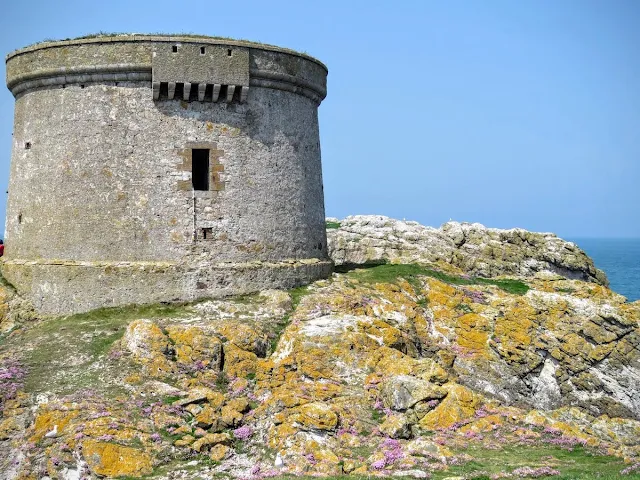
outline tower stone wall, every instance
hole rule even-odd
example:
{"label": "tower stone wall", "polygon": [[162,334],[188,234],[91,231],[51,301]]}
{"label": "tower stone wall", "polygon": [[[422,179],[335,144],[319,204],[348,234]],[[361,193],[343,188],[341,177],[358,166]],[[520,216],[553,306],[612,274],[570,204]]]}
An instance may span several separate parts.
{"label": "tower stone wall", "polygon": [[16,98],[12,157],[6,223],[6,254],[1,268],[5,277],[21,291],[27,293],[41,312],[60,314],[84,311],[102,306],[182,300],[252,292],[263,288],[290,288],[328,275],[332,267],[327,252],[317,108],[326,94],[326,67],[315,59],[288,50],[246,42],[210,38],[131,35],[43,43],[14,52],[7,57],[7,84]]}

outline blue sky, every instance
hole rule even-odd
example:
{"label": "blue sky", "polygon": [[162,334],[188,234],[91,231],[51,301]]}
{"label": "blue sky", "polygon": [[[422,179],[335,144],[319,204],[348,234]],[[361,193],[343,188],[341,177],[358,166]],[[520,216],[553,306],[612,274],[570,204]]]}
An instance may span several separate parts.
{"label": "blue sky", "polygon": [[[328,94],[319,111],[327,215],[341,217],[351,214],[381,214],[437,226],[451,218],[505,228],[517,226],[538,231],[552,231],[566,237],[640,237],[640,3],[634,0],[416,1],[373,2],[355,1],[296,2],[275,0],[216,3],[164,1],[33,0],[29,2],[5,2],[0,19],[0,52],[4,53],[47,38],[59,39],[97,32],[180,32],[227,36],[265,42],[304,51],[322,60],[329,67]],[[0,88],[0,189],[6,190],[10,162],[13,98],[8,90]],[[5,195],[0,196],[0,217],[4,218]]]}

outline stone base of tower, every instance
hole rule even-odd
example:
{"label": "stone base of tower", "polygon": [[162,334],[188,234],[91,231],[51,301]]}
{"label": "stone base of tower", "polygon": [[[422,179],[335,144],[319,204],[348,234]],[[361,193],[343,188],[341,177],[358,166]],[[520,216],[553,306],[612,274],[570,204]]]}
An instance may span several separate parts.
{"label": "stone base of tower", "polygon": [[288,289],[307,284],[330,275],[333,267],[333,262],[315,259],[268,262],[227,263],[192,265],[188,266],[165,262],[83,262],[55,260],[29,261],[14,259],[2,262],[2,275],[22,294],[31,301],[38,312],[47,314],[62,315],[85,312],[97,308],[149,303],[189,301],[204,298],[212,298],[251,293],[266,289]]}

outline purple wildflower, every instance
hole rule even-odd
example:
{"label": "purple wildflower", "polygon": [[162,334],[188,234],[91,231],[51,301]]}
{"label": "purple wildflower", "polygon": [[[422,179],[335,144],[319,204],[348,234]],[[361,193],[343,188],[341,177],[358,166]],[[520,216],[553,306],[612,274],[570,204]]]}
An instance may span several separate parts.
{"label": "purple wildflower", "polygon": [[233,434],[235,438],[237,438],[241,440],[247,440],[254,434],[253,429],[249,426],[243,426],[233,430]]}

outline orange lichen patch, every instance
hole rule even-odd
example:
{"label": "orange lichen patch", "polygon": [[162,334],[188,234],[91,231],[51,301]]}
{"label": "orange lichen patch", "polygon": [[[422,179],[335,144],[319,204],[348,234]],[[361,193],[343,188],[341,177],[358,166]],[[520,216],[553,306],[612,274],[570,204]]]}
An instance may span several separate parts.
{"label": "orange lichen patch", "polygon": [[0,419],[0,441],[5,440],[11,437],[12,433],[17,431],[22,428],[15,418],[11,417]]}
{"label": "orange lichen patch", "polygon": [[428,289],[427,298],[429,302],[429,306],[435,311],[448,311],[452,310],[462,302],[463,298],[463,294],[461,290],[448,284],[432,278],[427,279]]}
{"label": "orange lichen patch", "polygon": [[524,301],[518,300],[515,304],[509,308],[505,309],[504,316],[498,317],[495,322],[493,342],[499,353],[509,361],[521,361],[525,355],[525,351],[532,343],[535,334],[536,322],[536,310],[530,305]]}
{"label": "orange lichen patch", "polygon": [[197,413],[194,417],[195,422],[198,427],[205,428],[210,428],[216,425],[219,420],[219,416],[216,410],[209,405],[205,405],[200,412]]}
{"label": "orange lichen patch", "polygon": [[72,419],[79,415],[79,410],[68,410],[64,411],[60,410],[46,410],[37,414],[34,426],[34,433],[30,440],[31,442],[35,443],[41,440],[45,434],[53,430],[57,424],[58,435],[66,434],[65,429]]}
{"label": "orange lichen patch", "polygon": [[471,312],[458,318],[456,324],[455,330],[457,335],[457,342],[460,347],[479,352],[486,349],[489,335],[489,321],[484,317]]}
{"label": "orange lichen patch", "polygon": [[478,433],[481,432],[488,432],[494,430],[499,426],[503,424],[504,422],[501,416],[497,415],[488,415],[461,427],[459,431],[464,433],[465,432],[470,431]]}
{"label": "orange lichen patch", "polygon": [[239,425],[242,420],[243,414],[229,406],[223,406],[220,412],[220,421],[223,426],[230,427],[235,427]]}
{"label": "orange lichen patch", "polygon": [[432,410],[425,415],[419,422],[420,427],[430,430],[446,428],[460,421],[472,418],[483,400],[480,395],[461,385],[449,383],[442,387],[448,391],[447,396]]}
{"label": "orange lichen patch", "polygon": [[308,403],[297,408],[289,415],[288,421],[294,424],[298,424],[302,429],[325,430],[333,430],[337,426],[338,418],[337,414],[327,405],[323,403],[313,402],[315,403]]}
{"label": "orange lichen patch", "polygon": [[232,449],[226,445],[221,444],[217,444],[212,447],[210,451],[210,459],[217,462],[221,461],[229,455]]}
{"label": "orange lichen patch", "polygon": [[175,365],[167,359],[164,353],[168,348],[171,343],[169,339],[162,331],[159,326],[148,320],[135,320],[129,324],[122,340],[123,347],[131,352],[134,359],[143,365],[146,374],[152,377],[162,377],[175,371]]}
{"label": "orange lichen patch", "polygon": [[223,370],[228,377],[245,377],[250,374],[256,374],[257,366],[258,357],[254,353],[243,350],[231,343],[228,343],[223,346],[225,360]]}
{"label": "orange lichen patch", "polygon": [[248,325],[233,321],[223,321],[216,329],[219,335],[221,335],[229,342],[233,344],[240,349],[257,354],[264,350],[267,342],[267,335]]}
{"label": "orange lichen patch", "polygon": [[83,443],[83,455],[89,467],[94,474],[102,476],[115,477],[125,476],[138,477],[152,473],[152,458],[146,451],[135,448],[109,443],[92,440],[85,440]]}
{"label": "orange lichen patch", "polygon": [[276,425],[269,430],[268,437],[268,444],[270,448],[274,449],[278,448],[283,445],[286,440],[298,432],[298,429],[292,425],[288,423],[281,423],[283,424]]}
{"label": "orange lichen patch", "polygon": [[[298,368],[299,373],[315,380],[322,379],[331,379],[335,374],[333,367],[336,357],[325,346],[319,347],[306,347],[306,349],[295,352],[295,358]],[[336,347],[335,342],[332,346]]]}
{"label": "orange lichen patch", "polygon": [[585,339],[575,333],[571,333],[566,335],[561,339],[562,341],[560,348],[563,352],[571,356],[575,356],[579,354],[584,354],[591,351],[593,347]]}
{"label": "orange lichen patch", "polygon": [[397,350],[386,347],[381,347],[376,350],[367,358],[368,366],[375,368],[378,373],[382,376],[401,375],[412,375],[430,382],[441,384],[447,381],[448,375],[445,370],[434,361],[427,358],[415,359],[408,356]]}
{"label": "orange lichen patch", "polygon": [[219,370],[222,345],[219,339],[210,332],[202,327],[196,326],[172,325],[167,328],[167,334],[174,344],[177,362],[186,365],[192,365],[198,361],[202,366]]}

